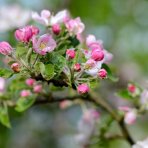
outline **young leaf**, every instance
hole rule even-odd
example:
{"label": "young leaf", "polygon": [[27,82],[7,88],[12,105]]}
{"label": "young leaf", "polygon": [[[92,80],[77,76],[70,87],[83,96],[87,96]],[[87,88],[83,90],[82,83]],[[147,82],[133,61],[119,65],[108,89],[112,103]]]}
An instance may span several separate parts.
{"label": "young leaf", "polygon": [[124,99],[128,99],[128,100],[132,99],[132,97],[129,93],[128,90],[124,89],[126,90],[120,90],[117,94],[116,92],[117,96],[118,96]]}
{"label": "young leaf", "polygon": [[16,48],[16,56],[19,57],[26,56],[28,50],[25,48],[23,44],[19,43]]}
{"label": "young leaf", "polygon": [[0,122],[5,126],[9,128],[11,127],[9,119],[8,110],[7,106],[5,105],[0,105]]}
{"label": "young leaf", "polygon": [[26,110],[34,104],[36,97],[37,96],[34,95],[24,98],[23,97],[19,98],[16,104],[15,110],[18,112],[22,112]]}
{"label": "young leaf", "polygon": [[9,77],[13,76],[14,73],[12,71],[2,68],[0,68],[0,77],[7,78],[11,78]]}
{"label": "young leaf", "polygon": [[57,53],[52,53],[48,55],[48,61],[52,64],[54,65],[55,72],[57,75],[61,73],[63,69],[66,64],[66,61],[64,57]]}
{"label": "young leaf", "polygon": [[113,75],[110,69],[107,65],[103,63],[102,65],[102,69],[103,67],[107,72],[107,74],[108,78],[114,82],[117,82],[118,80],[118,78],[114,76]]}
{"label": "young leaf", "polygon": [[39,65],[41,73],[44,79],[45,78],[47,80],[51,80],[49,79],[53,78],[54,74],[54,66],[52,64],[48,64],[44,65],[44,64],[40,62]]}

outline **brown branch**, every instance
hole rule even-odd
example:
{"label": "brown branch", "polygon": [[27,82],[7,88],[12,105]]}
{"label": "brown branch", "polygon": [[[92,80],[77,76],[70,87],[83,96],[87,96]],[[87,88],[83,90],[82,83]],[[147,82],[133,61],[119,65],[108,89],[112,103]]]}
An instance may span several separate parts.
{"label": "brown branch", "polygon": [[95,93],[91,93],[91,95],[89,94],[85,96],[79,95],[72,96],[62,97],[56,97],[50,96],[49,99],[47,97],[43,98],[43,96],[38,98],[35,103],[35,105],[50,103],[56,102],[60,102],[66,100],[68,100],[73,101],[77,99],[82,99],[80,100],[91,102],[95,104],[96,106],[100,106],[101,107],[105,110],[110,113],[114,120],[116,120],[118,123],[122,132],[124,138],[132,145],[134,144],[134,142],[129,133],[124,123],[124,120],[123,119],[121,120],[110,106],[111,105],[107,105],[109,104],[101,98],[96,95]]}

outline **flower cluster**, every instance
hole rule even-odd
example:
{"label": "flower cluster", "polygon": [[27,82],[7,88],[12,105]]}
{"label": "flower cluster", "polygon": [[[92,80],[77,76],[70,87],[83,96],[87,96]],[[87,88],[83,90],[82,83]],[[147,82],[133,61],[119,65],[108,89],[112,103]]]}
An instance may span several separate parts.
{"label": "flower cluster", "polygon": [[[33,11],[32,15],[33,20],[42,24],[47,28],[47,32],[41,35],[40,34],[40,30],[38,27],[30,25],[17,29],[14,34],[15,37],[18,42],[18,48],[12,48],[10,44],[4,41],[0,42],[0,53],[11,58],[11,63],[10,68],[16,73],[22,74],[25,70],[25,76],[27,72],[27,77],[33,78],[42,77],[42,79],[49,81],[56,78],[60,81],[64,81],[65,85],[72,87],[77,90],[79,94],[85,94],[89,92],[90,88],[90,82],[99,78],[103,79],[107,78],[108,72],[102,65],[109,62],[112,58],[112,54],[105,50],[103,46],[103,42],[96,39],[94,35],[89,35],[85,38],[82,34],[85,28],[84,24],[79,17],[74,19],[70,15],[67,10],[61,11],[54,15],[49,10],[43,10],[40,15]],[[60,80],[61,76],[65,79]],[[83,36],[83,42],[81,41]],[[85,49],[83,48],[85,45]]]}

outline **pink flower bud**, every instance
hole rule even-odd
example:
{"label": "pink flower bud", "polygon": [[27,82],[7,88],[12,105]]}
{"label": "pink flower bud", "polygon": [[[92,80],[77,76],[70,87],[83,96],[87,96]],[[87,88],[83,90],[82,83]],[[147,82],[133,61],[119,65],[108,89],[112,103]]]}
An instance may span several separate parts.
{"label": "pink flower bud", "polygon": [[11,68],[13,71],[18,73],[19,71],[20,73],[21,68],[20,70],[20,65],[17,63],[13,63],[11,66]]}
{"label": "pink flower bud", "polygon": [[33,26],[27,26],[30,27],[32,31],[32,35],[38,35],[39,33],[40,32],[38,27],[31,25]]}
{"label": "pink flower bud", "polygon": [[15,36],[18,41],[23,42],[29,42],[33,35],[32,30],[33,29],[29,26],[26,26],[26,27],[19,29],[15,31]]}
{"label": "pink flower bud", "polygon": [[52,30],[55,35],[59,35],[59,34],[61,30],[60,25],[59,24],[55,24],[52,26]]}
{"label": "pink flower bud", "polygon": [[103,51],[99,50],[93,50],[91,54],[91,58],[95,60],[96,61],[102,61],[104,59],[104,55]]}
{"label": "pink flower bud", "polygon": [[7,42],[3,41],[4,42],[0,42],[0,53],[4,55],[10,55],[12,51],[12,49],[11,45]]}
{"label": "pink flower bud", "polygon": [[67,49],[66,54],[68,58],[68,59],[72,59],[75,58],[76,53],[75,50],[71,49]]}
{"label": "pink flower bud", "polygon": [[33,91],[36,93],[40,93],[41,92],[43,88],[42,89],[42,85],[39,84],[39,85],[34,86]]}
{"label": "pink flower bud", "polygon": [[132,93],[134,93],[136,90],[136,86],[133,84],[129,84],[128,87],[128,91]]}
{"label": "pink flower bud", "polygon": [[125,123],[131,125],[135,123],[137,116],[136,111],[132,110],[130,111],[125,114],[124,121]]}
{"label": "pink flower bud", "polygon": [[35,79],[30,78],[26,80],[26,84],[29,86],[33,86],[35,82]]}
{"label": "pink flower bud", "polygon": [[107,71],[104,69],[100,69],[98,73],[98,76],[102,79],[106,78],[107,76]]}
{"label": "pink flower bud", "polygon": [[20,95],[22,96],[20,97],[27,97],[31,95],[31,94],[30,90],[22,90]]}
{"label": "pink flower bud", "polygon": [[81,65],[78,63],[77,62],[74,66],[74,70],[76,71],[80,71],[81,69]]}
{"label": "pink flower bud", "polygon": [[86,84],[82,84],[78,86],[77,89],[78,93],[83,94],[88,93],[89,89],[88,85]]}

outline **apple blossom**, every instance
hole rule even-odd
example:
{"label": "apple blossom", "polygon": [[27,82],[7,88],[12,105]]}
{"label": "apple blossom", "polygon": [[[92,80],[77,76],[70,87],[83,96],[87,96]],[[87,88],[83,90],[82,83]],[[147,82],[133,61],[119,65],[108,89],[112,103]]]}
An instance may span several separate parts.
{"label": "apple blossom", "polygon": [[28,26],[21,28],[15,31],[15,37],[18,41],[23,42],[29,42],[31,39],[33,35],[32,30],[33,29],[29,26]]}
{"label": "apple blossom", "polygon": [[32,18],[36,21],[46,26],[51,26],[55,24],[58,24],[66,22],[68,19],[69,21],[69,14],[67,10],[64,10],[59,12],[55,15],[52,15],[50,11],[48,10],[42,10],[40,16],[37,12],[33,12],[32,14]]}
{"label": "apple blossom", "polygon": [[80,71],[81,69],[81,65],[78,63],[77,62],[74,66],[74,70],[76,71]]}
{"label": "apple blossom", "polygon": [[39,85],[35,85],[33,89],[34,93],[40,93],[42,91],[43,87],[41,84],[37,84]]}
{"label": "apple blossom", "polygon": [[89,89],[88,85],[86,84],[81,84],[79,85],[78,85],[77,89],[78,93],[83,94],[88,93]]}
{"label": "apple blossom", "polygon": [[38,27],[32,25],[27,27],[30,27],[32,31],[32,35],[38,35],[40,31]]}
{"label": "apple blossom", "polygon": [[102,79],[106,78],[107,76],[107,71],[104,69],[100,69],[98,73],[98,76]]}
{"label": "apple blossom", "polygon": [[71,19],[65,23],[67,30],[71,33],[73,33],[77,35],[78,34],[82,33],[84,31],[85,27],[86,26],[82,23],[80,18],[79,17],[75,19]]}
{"label": "apple blossom", "polygon": [[96,37],[93,35],[88,35],[86,39],[86,44],[92,51],[94,49],[103,50],[103,42],[100,40],[96,40]]}
{"label": "apple blossom", "polygon": [[67,22],[70,18],[69,12],[67,10],[64,10],[60,11],[55,15],[51,17],[50,24],[51,26],[55,24],[59,24]]}
{"label": "apple blossom", "polygon": [[4,55],[10,55],[12,52],[12,48],[10,44],[7,42],[3,41],[1,42],[0,43],[0,53]]}
{"label": "apple blossom", "polygon": [[85,72],[90,75],[93,76],[97,76],[99,69],[101,69],[102,64],[103,63],[99,61],[97,62],[92,59],[89,59],[89,61],[88,59],[84,65],[85,65]]}
{"label": "apple blossom", "polygon": [[51,52],[55,49],[56,45],[56,43],[54,39],[53,39],[51,35],[47,34],[45,34],[43,35],[38,38],[34,36],[33,39],[33,48],[35,52],[41,55],[45,55],[50,52]]}
{"label": "apple blossom", "polygon": [[60,25],[59,24],[55,24],[52,26],[52,30],[55,35],[59,35],[59,34],[61,30]]}
{"label": "apple blossom", "polygon": [[11,65],[11,69],[15,72],[20,72],[21,68],[19,63],[14,63]]}
{"label": "apple blossom", "polygon": [[35,84],[36,80],[31,78],[30,78],[26,80],[26,84],[29,86],[33,86]]}
{"label": "apple blossom", "polygon": [[99,50],[101,51],[95,50],[94,49],[91,53],[91,58],[95,60],[96,61],[102,61],[104,59],[104,55],[103,51]]}
{"label": "apple blossom", "polygon": [[49,19],[51,16],[51,12],[47,10],[42,10],[40,15],[36,12],[32,12],[32,18],[36,21],[44,25],[48,26],[49,24]]}
{"label": "apple blossom", "polygon": [[129,84],[128,87],[128,91],[132,93],[134,93],[136,90],[136,86],[133,84]]}
{"label": "apple blossom", "polygon": [[30,90],[22,90],[20,95],[22,96],[20,97],[27,97],[31,95],[31,94]]}
{"label": "apple blossom", "polygon": [[75,58],[76,53],[74,49],[67,49],[66,52],[66,56],[69,58],[67,59],[71,59]]}

